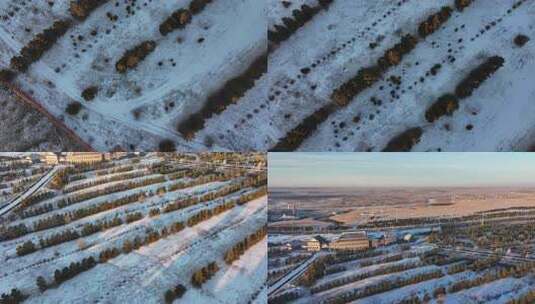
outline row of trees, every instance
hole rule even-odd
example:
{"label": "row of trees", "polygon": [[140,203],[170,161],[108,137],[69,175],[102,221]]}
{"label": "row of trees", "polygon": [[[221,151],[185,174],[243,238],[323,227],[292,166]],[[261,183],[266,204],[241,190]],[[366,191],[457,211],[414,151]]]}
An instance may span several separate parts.
{"label": "row of trees", "polygon": [[439,119],[443,116],[451,116],[459,107],[459,99],[455,95],[451,94],[446,94],[442,96],[428,108],[425,114],[426,120],[431,123]]}
{"label": "row of trees", "polygon": [[81,231],[82,236],[88,236],[101,231],[104,231],[113,227],[115,227],[123,224],[123,220],[118,217],[116,217],[112,219],[107,221],[101,221],[94,224],[92,223],[86,223],[83,227]]}
{"label": "row of trees", "polygon": [[40,176],[30,176],[25,178],[24,178],[13,183],[12,184],[12,193],[18,193],[23,191],[40,178]]}
{"label": "row of trees", "polygon": [[20,214],[21,218],[25,218],[32,217],[46,213],[47,213],[54,210],[54,205],[51,203],[47,203],[27,210],[21,213]]}
{"label": "row of trees", "polygon": [[504,268],[492,272],[488,272],[483,275],[473,279],[468,279],[459,281],[454,283],[448,288],[448,292],[451,293],[457,292],[461,290],[467,289],[494,281],[506,278],[512,276],[519,278],[524,276],[535,268],[535,263],[531,262],[529,263],[525,263],[509,268]]}
{"label": "row of trees", "polygon": [[[101,176],[119,173],[130,172],[128,171],[133,171],[135,167],[133,165],[115,166],[111,165],[113,166],[105,166],[107,167],[94,172],[95,176]],[[137,169],[141,169],[148,166],[138,166]]]}
{"label": "row of trees", "polygon": [[267,188],[266,186],[262,186],[254,191],[246,194],[242,194],[237,200],[236,202],[238,205],[242,205],[253,200],[263,196],[267,196]]}
{"label": "row of trees", "polygon": [[388,142],[386,146],[383,150],[383,152],[409,152],[412,150],[413,146],[420,142],[421,137],[423,134],[423,129],[420,127],[413,127],[415,128],[410,128],[402,133],[395,136]]}
{"label": "row of trees", "polygon": [[134,213],[127,214],[126,221],[127,223],[131,223],[142,219],[144,217],[142,212],[136,212]]}
{"label": "row of trees", "polygon": [[179,284],[173,288],[166,291],[164,295],[165,302],[169,304],[173,303],[175,299],[180,299],[184,294],[187,290],[186,287],[181,284]]}
{"label": "row of trees", "polygon": [[[188,207],[197,204],[204,202],[210,201],[220,197],[223,197],[231,193],[239,191],[245,187],[258,183],[257,176],[252,176],[247,178],[246,178],[239,183],[235,184],[228,185],[216,191],[206,193],[200,196],[191,196],[187,198],[178,200],[172,203],[168,204],[164,207],[163,212],[166,213],[174,211]],[[235,203],[241,205],[248,201],[258,197],[263,196],[260,194],[268,192],[264,189],[261,189],[261,191],[256,191],[247,195],[243,195],[238,198]],[[190,184],[190,185],[185,187],[190,187],[200,183],[197,179]],[[222,176],[221,178],[227,178]]]}
{"label": "row of trees", "polygon": [[336,252],[333,256],[332,254],[330,259],[326,261],[327,265],[332,265],[360,259],[375,257],[379,256],[384,254],[385,252],[379,249],[368,248],[363,250],[353,251],[344,251]]}
{"label": "row of trees", "polygon": [[358,288],[354,290],[342,293],[330,298],[326,299],[324,303],[329,304],[341,304],[351,302],[366,297],[374,295],[403,287],[405,286],[417,284],[421,282],[442,277],[444,274],[439,270],[435,270],[430,272],[416,274],[416,275],[408,277],[399,277],[394,280],[391,279],[383,280],[373,285],[369,285],[362,289]]}
{"label": "row of trees", "polygon": [[188,218],[187,222],[187,226],[191,227],[192,226],[196,225],[201,222],[209,219],[214,216],[222,213],[233,208],[235,206],[235,202],[230,201],[223,204],[217,206],[211,209],[204,209],[196,213],[189,218]]}
{"label": "row of trees", "polygon": [[236,244],[224,254],[224,259],[227,264],[232,264],[235,260],[239,259],[239,257],[245,253],[245,251],[263,239],[267,234],[267,227],[265,226],[263,227]]}
{"label": "row of trees", "polygon": [[507,304],[528,304],[535,303],[535,290],[531,290],[515,299],[508,301]]}
{"label": "row of trees", "polygon": [[[73,211],[61,214],[57,214],[40,220],[34,223],[34,227],[33,231],[38,231],[60,226],[64,225],[69,222],[102,212],[120,207],[121,206],[145,199],[145,195],[133,194],[128,196],[120,198],[110,202],[106,202],[96,205],[77,209]],[[254,177],[253,180],[246,179],[239,184],[228,186],[214,193],[208,193],[200,197],[191,197],[184,200],[173,203],[165,207],[164,212],[169,212],[183,208],[196,203],[212,200],[217,197],[226,195],[239,190],[242,185],[248,185],[256,179]],[[17,238],[32,232],[23,224],[9,227],[0,234],[0,240],[7,240]],[[237,203],[242,204],[249,199],[253,199],[261,195],[265,195],[266,189],[264,188],[257,191],[239,198],[236,202],[232,202],[232,204]],[[219,212],[219,208],[215,208],[214,212]],[[207,215],[199,215],[200,218]],[[214,215],[219,213],[213,213],[210,217]]]}
{"label": "row of trees", "polygon": [[113,258],[117,257],[121,252],[122,251],[117,248],[114,247],[103,250],[99,255],[99,261],[100,263],[104,263]]}
{"label": "row of trees", "polygon": [[455,5],[457,9],[457,10],[461,11],[461,12],[473,2],[473,0],[455,0]]}
{"label": "row of trees", "polygon": [[39,231],[48,229],[64,225],[68,222],[68,217],[66,217],[61,214],[58,214],[51,216],[34,222],[33,227],[33,231]]}
{"label": "row of trees", "polygon": [[211,3],[214,0],[192,0],[189,5],[188,9],[180,9],[176,11],[161,24],[159,28],[160,33],[164,36],[177,29],[182,29],[186,27],[192,20],[192,16],[197,14],[201,12],[205,8],[207,4]]}
{"label": "row of trees", "polygon": [[208,264],[208,265],[193,273],[191,280],[192,285],[199,288],[215,274],[219,269],[219,267],[216,262],[212,262]]}
{"label": "row of trees", "polygon": [[185,9],[179,9],[174,12],[160,25],[159,30],[161,35],[165,36],[169,33],[177,29],[182,29],[186,27],[190,23],[192,19],[192,15],[189,10]]}
{"label": "row of trees", "polygon": [[202,176],[199,178],[187,181],[180,181],[172,184],[167,187],[167,191],[170,192],[179,190],[199,185],[215,181],[223,181],[229,179],[227,178],[220,177],[218,176],[213,174],[209,174],[209,175]]}
{"label": "row of trees", "polygon": [[58,203],[58,208],[63,208],[70,205],[101,196],[124,191],[136,188],[143,187],[154,184],[159,183],[165,182],[165,177],[161,176],[157,176],[135,181],[130,181],[112,185],[105,187],[82,193],[78,193],[72,194],[67,197]]}
{"label": "row of trees", "polygon": [[12,289],[10,293],[9,294],[3,293],[0,297],[0,304],[18,304],[23,302],[23,301],[28,297],[23,294],[17,289]]}
{"label": "row of trees", "polygon": [[72,16],[78,20],[82,21],[86,19],[96,8],[110,0],[72,0],[70,3],[70,9],[69,9]]}
{"label": "row of trees", "polygon": [[268,303],[271,304],[283,304],[288,303],[299,298],[301,296],[299,292],[296,290],[291,290],[293,291],[279,293],[274,296],[269,298]]}
{"label": "row of trees", "polygon": [[20,72],[25,72],[32,63],[40,59],[46,51],[48,51],[56,42],[60,37],[64,35],[71,26],[71,22],[68,20],[60,20],[53,23],[51,27],[46,29],[41,33],[40,33],[24,47],[20,50],[20,55],[12,58],[10,67]]}
{"label": "row of trees", "polygon": [[[380,257],[382,258],[375,259],[365,260],[359,263],[360,268],[361,267],[365,267],[370,266],[376,264],[388,263],[402,260],[404,258],[402,254],[394,254],[392,255],[388,255]],[[408,258],[411,256],[405,256]]]}
{"label": "row of trees", "polygon": [[494,56],[487,59],[487,60],[477,67],[465,78],[458,84],[455,91],[456,95],[460,98],[464,98],[468,97],[472,95],[474,90],[478,88],[481,84],[503,66],[504,62],[504,58],[498,56]]}
{"label": "row of trees", "polygon": [[408,270],[422,266],[422,263],[419,261],[412,262],[403,264],[398,264],[387,266],[382,267],[366,272],[344,277],[330,281],[315,287],[311,289],[311,293],[317,293],[337,287],[345,285],[354,282],[366,279],[366,278],[393,273],[400,272]]}
{"label": "row of trees", "polygon": [[68,267],[64,267],[61,271],[57,269],[54,273],[54,277],[55,281],[58,285],[82,272],[86,271],[96,266],[97,263],[93,257],[84,258],[81,262],[72,262]]}
{"label": "row of trees", "polygon": [[34,205],[43,201],[51,198],[55,196],[54,192],[47,189],[38,192],[28,197],[21,202],[14,210],[15,213],[19,214],[23,211],[22,210],[30,206]]}
{"label": "row of trees", "polygon": [[[51,236],[39,239],[39,248],[30,240],[17,247],[17,254],[20,256],[28,254],[36,251],[40,248],[45,248],[57,245],[62,243],[67,242],[83,237],[121,225],[123,222],[122,218],[116,217],[112,219],[107,221],[101,221],[94,224],[90,223],[85,224],[80,232],[73,230],[69,229],[52,235]],[[127,223],[129,218],[127,217]]]}
{"label": "row of trees", "polygon": [[222,113],[227,107],[238,102],[254,85],[256,80],[260,78],[267,70],[267,52],[258,57],[248,66],[246,70],[239,75],[229,80],[218,90],[210,95],[200,110],[187,118],[178,125],[178,131],[188,139],[192,139],[198,131],[204,128],[204,122],[216,114]]}
{"label": "row of trees", "polygon": [[452,13],[452,9],[448,6],[443,6],[440,11],[428,17],[428,19],[423,22],[419,25],[418,31],[421,37],[424,38],[430,35],[440,28],[441,25],[448,21]]}
{"label": "row of trees", "polygon": [[478,88],[481,84],[493,74],[501,67],[503,66],[504,61],[503,57],[495,56],[490,58],[482,64],[470,72],[471,73],[456,86],[455,94],[446,94],[442,96],[434,103],[429,107],[425,114],[426,120],[429,122],[433,122],[439,119],[443,116],[451,116],[459,107],[460,98],[461,99],[471,96],[474,90]]}
{"label": "row of trees", "polygon": [[143,171],[135,171],[133,172],[129,172],[106,177],[107,178],[101,178],[87,182],[74,185],[63,188],[63,193],[68,193],[80,190],[99,185],[117,181],[132,179],[147,175],[147,173]]}
{"label": "row of trees", "polygon": [[35,252],[37,249],[35,245],[32,241],[26,241],[21,245],[17,246],[16,251],[18,256],[22,256]]}
{"label": "row of trees", "polygon": [[117,61],[116,66],[116,70],[120,73],[126,73],[127,70],[135,68],[144,58],[154,51],[156,45],[156,41],[148,40],[150,41],[145,41],[134,47],[133,49],[126,51],[124,55]]}
{"label": "row of trees", "polygon": [[38,276],[36,279],[36,284],[40,291],[42,292],[46,291],[50,287],[59,285],[64,282],[72,278],[78,274],[82,272],[86,271],[96,266],[97,263],[93,257],[84,258],[81,262],[73,262],[68,266],[61,269],[56,269],[54,273],[54,278],[55,282],[48,283],[43,276]]}
{"label": "row of trees", "polygon": [[28,229],[26,225],[22,223],[18,225],[9,227],[0,234],[0,240],[6,240],[18,238],[31,232],[40,231],[64,225],[72,221],[102,212],[113,209],[135,202],[145,199],[145,194],[132,194],[109,202],[105,202],[96,205],[80,208],[69,212],[53,215],[33,223],[33,230]]}
{"label": "row of trees", "polygon": [[404,56],[414,49],[417,43],[417,39],[411,35],[407,35],[402,37],[400,42],[386,52],[378,61],[377,65],[360,69],[355,76],[334,90],[331,96],[332,103],[327,104],[306,118],[296,127],[277,143],[273,149],[275,151],[289,151],[294,150],[299,147],[304,140],[339,107],[346,107],[357,95],[377,82],[381,78],[388,68],[399,64]]}
{"label": "row of trees", "polygon": [[62,232],[57,233],[45,238],[39,240],[40,248],[45,248],[53,246],[59,244],[77,239],[80,237],[80,233],[77,231],[69,229]]}
{"label": "row of trees", "polygon": [[29,233],[27,226],[22,223],[17,225],[9,226],[7,228],[3,228],[0,234],[0,241],[4,241],[14,239]]}
{"label": "row of trees", "polygon": [[292,17],[286,17],[282,18],[282,24],[275,24],[273,30],[268,30],[268,39],[273,42],[280,43],[286,40],[293,34],[301,27],[311,20],[317,14],[324,9],[328,9],[333,0],[319,0],[320,5],[312,7],[305,4],[301,5],[300,9],[294,9],[292,12]]}

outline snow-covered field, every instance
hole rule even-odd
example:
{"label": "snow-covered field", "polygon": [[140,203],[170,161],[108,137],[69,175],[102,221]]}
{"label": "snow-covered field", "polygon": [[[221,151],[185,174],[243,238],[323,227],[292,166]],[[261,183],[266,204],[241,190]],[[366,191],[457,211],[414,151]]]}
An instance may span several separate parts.
{"label": "snow-covered field", "polygon": [[[222,126],[207,129],[207,134],[214,134],[207,140],[205,134],[187,142],[177,130],[178,124],[200,109],[209,95],[225,86],[226,82],[240,74],[266,51],[266,31],[267,21],[264,2],[252,0],[221,0],[209,2],[202,11],[193,15],[191,23],[164,36],[159,33],[159,25],[176,10],[190,7],[190,0],[151,0],[147,1],[108,1],[93,11],[85,21],[75,21],[67,33],[26,72],[18,75],[14,83],[75,132],[96,150],[110,150],[117,146],[130,150],[157,150],[160,140],[167,139],[174,141],[180,150],[234,149],[230,146],[220,146],[209,142],[221,135],[230,136]],[[29,2],[14,0],[0,2],[0,68],[8,67],[11,59],[36,35],[52,25],[55,20],[72,19],[69,9],[69,1]],[[115,64],[126,51],[147,40],[153,40],[156,44],[155,50],[135,67],[124,75],[116,71]],[[98,86],[98,94],[92,101],[85,101],[81,92],[92,86]],[[76,115],[70,115],[65,112],[67,105],[75,101],[82,103],[82,110]],[[244,108],[239,110],[244,115],[251,109]]]}
{"label": "snow-covered field", "polygon": [[[417,1],[411,0],[390,1],[336,0],[326,6],[327,1],[309,0],[278,1],[226,0],[212,1],[184,28],[162,36],[158,25],[176,10],[190,5],[187,0],[155,1],[134,4],[129,1],[109,1],[95,9],[84,22],[77,21],[27,72],[18,74],[13,83],[97,150],[109,150],[118,145],[129,150],[155,150],[163,140],[171,140],[179,150],[217,150],[264,151],[280,147],[287,135],[298,151],[381,151],[397,136],[410,129],[420,128],[421,133],[409,148],[415,151],[503,151],[532,149],[535,144],[534,88],[531,84],[535,67],[535,3],[531,0],[475,0],[462,11],[456,9],[454,0]],[[52,4],[11,0],[0,2],[0,66],[7,67],[12,57],[37,34],[57,20],[72,18],[66,1],[56,1]],[[403,57],[400,63],[384,71],[380,78],[350,100],[348,106],[336,106],[333,111],[315,123],[312,114],[333,103],[331,96],[336,89],[357,75],[359,70],[376,65],[377,60],[407,33],[418,38],[415,47]],[[501,56],[505,64],[468,97],[461,100],[456,111],[431,123],[424,114],[441,96],[454,92],[456,87],[472,70],[491,56]],[[123,74],[116,72],[115,64],[126,51],[146,40],[153,40],[157,47],[134,68]],[[451,17],[433,33],[425,38],[418,34],[419,25],[445,6],[452,8]],[[256,60],[268,53],[268,71],[247,81],[240,78]],[[267,41],[266,29],[276,31],[289,24],[295,28],[284,41]],[[304,24],[291,23],[305,6],[314,12]],[[93,86],[99,87],[94,100],[85,101],[81,92]],[[83,105],[77,115],[65,114],[66,106],[75,101]],[[190,121],[200,125],[193,134],[187,134],[178,126]],[[520,34],[530,39],[521,46],[514,42]],[[235,93],[235,83],[248,87],[244,92]],[[212,102],[207,101],[225,88],[229,89]]]}
{"label": "snow-covered field", "polygon": [[[0,294],[9,294],[14,287],[27,297],[25,303],[163,303],[166,291],[181,284],[187,291],[175,300],[176,303],[261,303],[266,301],[267,251],[267,236],[263,237],[251,245],[236,259],[229,264],[224,260],[226,252],[252,234],[263,229],[267,220],[267,200],[262,173],[243,169],[239,175],[229,176],[222,180],[213,180],[176,190],[160,191],[177,182],[191,183],[208,176],[190,177],[194,171],[208,169],[200,163],[196,167],[189,164],[181,164],[172,159],[161,157],[154,167],[141,164],[154,162],[154,156],[146,156],[152,160],[145,163],[138,158],[115,161],[112,169],[132,165],[130,172],[146,171],[145,179],[155,175],[164,177],[164,181],[81,201],[64,207],[57,203],[64,197],[80,195],[96,189],[102,190],[114,185],[140,179],[136,178],[101,184],[89,188],[67,193],[55,189],[56,196],[36,203],[23,209],[37,209],[51,206],[47,212],[28,217],[18,210],[8,216],[0,231],[5,238],[5,228],[23,224],[29,229],[28,233],[0,241],[0,257],[2,264],[0,271]],[[67,217],[127,196],[135,193],[145,195],[142,199],[79,217],[72,218],[65,223],[51,228],[39,228],[35,224],[56,215]],[[65,281],[57,282],[55,272],[90,257],[97,261],[96,266],[78,273]],[[211,262],[217,263],[219,270],[201,286],[192,285],[192,275]],[[118,174],[109,173],[96,177],[95,172],[102,172],[104,168],[70,175],[74,176],[83,175],[85,179],[65,183],[69,187],[89,182],[95,182]],[[76,231],[81,235],[73,240],[64,239],[55,245],[44,247],[42,241],[68,231]],[[87,225],[110,222],[115,219],[122,219],[122,223],[88,234],[82,234]],[[148,238],[151,232],[157,232],[158,238],[130,251],[125,251],[125,243]],[[186,170],[186,176],[177,180],[171,180],[172,173],[157,173],[160,165],[170,165],[178,171]],[[231,207],[191,225],[187,222],[197,214],[218,208]],[[166,210],[172,203],[198,197],[199,202],[176,209]],[[118,255],[104,261],[101,257],[103,251],[111,248],[119,249]],[[38,250],[25,254],[20,254],[21,245],[32,242]],[[42,276],[48,286],[45,291],[40,291],[36,282],[38,276]],[[209,168],[209,172],[224,174],[230,169],[218,166]],[[183,223],[183,228],[173,231],[170,227],[176,223]],[[253,195],[242,203],[229,204],[245,196]],[[128,216],[140,213],[140,217],[130,222],[126,221]],[[243,183],[256,179],[261,183],[257,186]],[[229,193],[221,192],[225,189],[232,189]]]}
{"label": "snow-covered field", "polygon": [[[511,264],[505,259],[498,263],[493,263],[478,269],[471,267],[475,261],[485,259],[453,251],[442,252],[422,239],[422,241],[377,247],[366,252],[372,256],[359,256],[349,253],[343,254],[325,251],[315,254],[328,257],[315,266],[321,269],[320,265],[324,266],[325,272],[308,285],[303,284],[297,279],[286,283],[284,287],[270,293],[269,298],[272,303],[320,303],[324,304],[335,303],[397,304],[418,303],[504,303],[518,299],[533,289],[535,278],[532,271],[522,272],[518,275],[514,275],[512,269],[522,264]],[[289,252],[269,257],[269,265],[274,264],[274,261],[305,253],[304,249],[295,249]],[[281,280],[270,280],[273,271],[278,269],[284,271],[278,263],[276,267],[268,267],[268,282]],[[282,275],[289,276],[292,269]],[[270,290],[276,284],[270,283]],[[275,244],[270,237],[270,245]],[[329,255],[335,259],[329,261]]]}
{"label": "snow-covered field", "polygon": [[[265,116],[255,116],[242,127],[241,138],[256,137],[258,141],[242,148],[264,149],[273,147],[287,134],[315,111],[331,102],[331,95],[335,89],[356,75],[359,70],[376,64],[377,59],[407,34],[418,36],[418,25],[443,6],[449,6],[454,9],[451,18],[433,34],[418,41],[416,48],[403,58],[400,64],[388,70],[380,80],[351,100],[349,106],[339,108],[304,139],[297,149],[304,151],[381,151],[391,139],[410,128],[421,127],[423,131],[420,141],[413,147],[413,151],[496,151],[525,150],[534,144],[535,90],[532,81],[535,69],[535,2],[511,0],[476,0],[461,12],[457,11],[452,0],[419,1],[415,0],[399,1],[380,0],[376,1],[334,0],[327,10],[322,10],[287,39],[279,44],[269,57],[269,77],[262,78],[251,93],[243,102],[253,108],[266,101],[259,97],[268,92],[269,127],[264,124]],[[426,120],[424,113],[440,96],[454,91],[457,84],[473,69],[489,56],[502,56],[505,61],[504,66],[481,85],[471,97],[462,100],[457,111],[432,123]],[[318,1],[288,1],[294,3],[285,9],[279,0],[269,0],[269,17],[271,29],[303,2],[316,6]],[[237,120],[240,114],[229,111],[213,122]],[[513,41],[520,33],[532,39],[522,47],[517,46]],[[429,70],[437,63],[442,67],[433,75]],[[400,85],[390,81],[391,76],[400,77]],[[370,43],[378,43],[372,50]],[[301,72],[304,68],[311,69],[305,73]]]}

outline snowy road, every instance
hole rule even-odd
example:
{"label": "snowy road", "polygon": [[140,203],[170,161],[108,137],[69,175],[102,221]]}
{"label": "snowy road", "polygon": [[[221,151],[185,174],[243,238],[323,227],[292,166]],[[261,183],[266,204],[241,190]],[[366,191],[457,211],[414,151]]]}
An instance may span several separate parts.
{"label": "snowy road", "polygon": [[58,170],[62,168],[62,166],[56,166],[51,169],[48,173],[44,175],[33,185],[24,192],[19,195],[1,209],[0,210],[0,217],[6,214],[19,205],[23,201],[35,193],[49,182],[53,177]]}
{"label": "snowy road", "polygon": [[304,262],[298,267],[296,269],[280,279],[275,283],[268,288],[268,295],[272,295],[279,290],[288,283],[295,279],[304,273],[313,262],[322,254],[319,253],[315,253],[317,254],[312,255],[309,259]]}

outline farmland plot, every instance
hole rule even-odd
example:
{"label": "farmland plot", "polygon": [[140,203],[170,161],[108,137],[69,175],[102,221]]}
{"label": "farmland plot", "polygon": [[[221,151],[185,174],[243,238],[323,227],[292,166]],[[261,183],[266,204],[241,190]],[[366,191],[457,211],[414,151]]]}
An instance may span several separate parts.
{"label": "farmland plot", "polygon": [[192,302],[245,303],[265,300],[265,284],[267,272],[266,225],[267,224],[266,173],[247,166],[239,167],[213,165],[208,161],[194,165],[180,162],[171,156],[157,154],[101,163],[97,165],[64,165],[54,179],[40,190],[51,194],[31,196],[14,209],[6,218],[0,229],[0,258],[2,262],[0,292],[7,299],[29,303],[109,303],[126,301],[134,303]]}

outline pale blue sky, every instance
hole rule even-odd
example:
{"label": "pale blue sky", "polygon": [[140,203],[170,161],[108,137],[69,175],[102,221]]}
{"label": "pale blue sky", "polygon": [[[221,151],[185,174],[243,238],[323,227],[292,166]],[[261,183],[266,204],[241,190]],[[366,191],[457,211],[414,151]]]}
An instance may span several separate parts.
{"label": "pale blue sky", "polygon": [[425,186],[496,186],[535,185],[535,153],[380,153],[268,153],[269,172],[269,187],[336,187]]}

